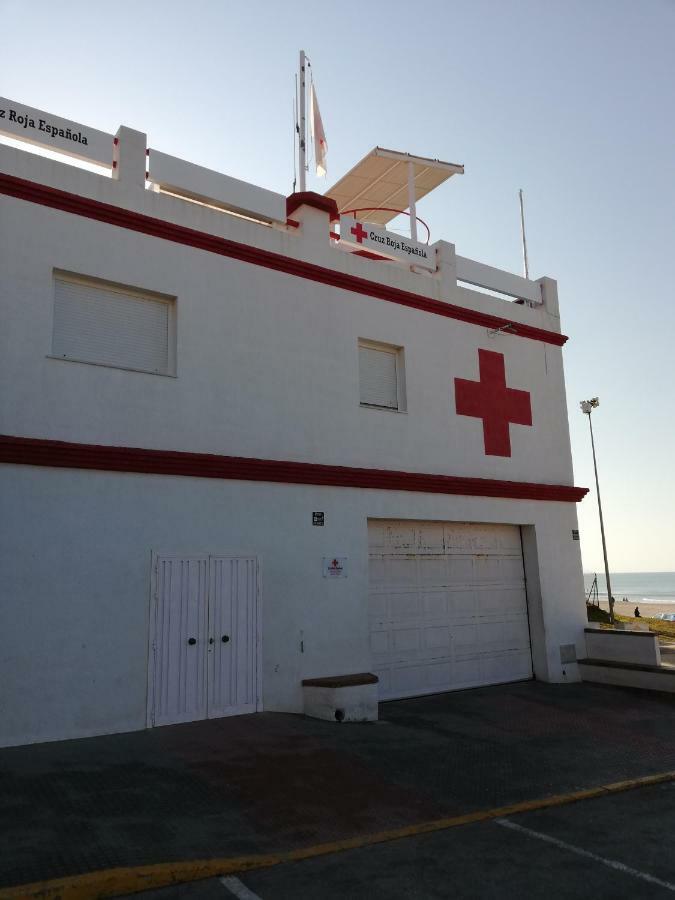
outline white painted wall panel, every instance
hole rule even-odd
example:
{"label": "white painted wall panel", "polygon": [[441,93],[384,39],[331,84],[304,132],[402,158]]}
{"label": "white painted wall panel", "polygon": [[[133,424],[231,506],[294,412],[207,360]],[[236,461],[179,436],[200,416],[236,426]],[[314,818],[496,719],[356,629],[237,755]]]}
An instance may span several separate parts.
{"label": "white painted wall panel", "polygon": [[[42,438],[551,483],[572,483],[561,349],[506,334],[492,339],[484,329],[13,198],[1,197],[0,226],[3,318],[12,325],[0,335],[0,381],[15,388],[0,393],[0,416],[4,433]],[[415,604],[391,591],[377,600],[384,611],[395,596],[401,624],[395,640],[433,653],[448,646],[448,621],[431,621],[411,635],[416,615],[442,618],[449,607],[466,618],[462,648],[476,641],[473,558],[491,546],[489,533],[448,530],[446,522],[520,523],[526,535],[528,586],[538,598],[533,631],[537,677],[556,681],[577,680],[576,666],[561,666],[559,645],[574,643],[582,657],[585,614],[574,505],[481,498],[4,466],[0,471],[6,528],[0,527],[0,567],[5,595],[0,606],[0,706],[0,743],[9,744],[129,730],[146,726],[152,553],[259,556],[265,575],[262,693],[264,709],[302,711],[301,678],[369,670],[375,660],[368,643],[368,520],[379,520],[423,522],[410,554],[425,561],[397,569],[402,584],[420,588]],[[458,288],[443,271],[434,280],[331,250],[323,213],[296,211],[303,227],[292,232],[268,227],[1,147],[4,172],[241,243],[478,310],[557,331],[558,319],[546,309],[530,310]],[[137,372],[53,360],[53,271],[74,272],[176,298],[178,378],[156,378]],[[511,426],[512,458],[485,457],[481,421],[454,414],[453,378],[477,379],[480,348],[505,354],[507,385],[531,392],[533,427]],[[407,415],[384,415],[359,406],[358,340],[362,335],[405,350]],[[493,653],[489,672],[467,653],[454,655],[452,679],[499,678],[499,659]],[[448,684],[449,661],[421,659],[419,677],[434,685]],[[321,560],[336,554],[348,557],[348,579],[323,579]],[[326,528],[311,527],[312,510],[325,510]],[[437,589],[442,566],[453,591]],[[35,652],[36,622],[39,626],[39,662]],[[514,549],[505,537],[502,556]]]}
{"label": "white painted wall panel", "polygon": [[[9,528],[0,528],[0,569],[3,573],[3,601],[0,605],[0,706],[0,743],[8,745],[146,728],[149,628],[153,550],[166,556],[182,556],[186,548],[212,555],[259,556],[264,577],[262,596],[262,709],[302,712],[302,678],[372,670],[374,659],[368,641],[368,519],[401,521],[403,516],[427,523],[459,522],[527,522],[537,545],[540,562],[536,571],[528,571],[528,584],[537,583],[541,596],[539,622],[532,620],[539,679],[558,681],[577,680],[576,667],[560,665],[559,645],[575,643],[579,659],[584,655],[585,608],[578,542],[571,539],[571,529],[577,527],[574,505],[377,491],[39,468],[8,465],[0,467],[0,493]],[[348,558],[349,578],[323,579],[322,559],[337,552]],[[476,601],[471,588],[461,586],[451,592],[454,608],[470,623]],[[445,609],[449,592],[425,583],[422,598],[431,610]],[[326,527],[313,528],[311,512],[325,510]],[[455,670],[476,668],[469,658],[455,659]],[[425,638],[430,649],[444,638],[431,630]],[[462,586],[469,570],[458,567],[452,578]],[[39,665],[34,642],[36,623],[40,624]],[[442,684],[443,663],[438,664],[436,675]],[[460,673],[465,682],[476,676]]]}
{"label": "white painted wall panel", "polygon": [[[490,339],[487,330],[161,240],[9,198],[0,198],[7,211],[0,214],[6,316],[12,323],[12,340],[0,358],[0,375],[4,383],[21,382],[21,391],[0,394],[0,412],[6,432],[67,440],[321,462],[329,464],[556,483],[573,483],[560,349],[506,334]],[[137,373],[70,365],[51,360],[52,269],[96,275],[105,280],[177,297],[177,379],[149,379]],[[482,420],[455,415],[454,377],[477,380],[480,347],[505,355],[507,385],[531,392],[533,427],[510,425],[512,457],[504,458],[484,455]],[[358,340],[364,336],[405,350],[407,415],[383,416],[360,406]],[[295,246],[293,234],[279,237],[290,254]],[[196,209],[187,224],[197,228],[201,213]],[[154,194],[154,202],[170,200]]]}
{"label": "white painted wall panel", "polygon": [[508,296],[529,300],[538,304],[542,304],[542,297],[540,285],[525,278],[461,256],[456,256],[457,278],[467,283],[502,293]]}
{"label": "white painted wall panel", "polygon": [[244,215],[248,215],[266,222],[286,222],[286,195],[277,193],[155,150],[150,149],[148,162],[150,180],[168,191]]}

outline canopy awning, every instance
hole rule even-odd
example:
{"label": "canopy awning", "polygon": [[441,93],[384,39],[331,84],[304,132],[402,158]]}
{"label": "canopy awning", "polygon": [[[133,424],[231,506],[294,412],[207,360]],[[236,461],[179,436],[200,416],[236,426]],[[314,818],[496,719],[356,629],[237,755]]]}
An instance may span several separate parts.
{"label": "canopy awning", "polygon": [[[464,166],[376,147],[330,189],[324,194],[336,201],[340,212],[357,209],[368,210],[356,216],[376,224],[385,225],[410,206],[409,193],[409,167],[413,165],[415,202],[437,187],[453,175],[464,173]],[[377,207],[389,208],[383,210]]]}

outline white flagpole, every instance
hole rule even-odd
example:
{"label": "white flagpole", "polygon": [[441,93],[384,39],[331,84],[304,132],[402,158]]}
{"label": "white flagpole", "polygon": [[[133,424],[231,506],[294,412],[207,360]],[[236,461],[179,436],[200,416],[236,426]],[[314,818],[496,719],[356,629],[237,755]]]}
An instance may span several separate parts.
{"label": "white flagpole", "polygon": [[523,253],[524,273],[524,277],[529,280],[529,272],[527,248],[525,230],[524,210],[523,199],[523,192],[520,188],[519,193],[520,204],[521,224],[522,246]]}
{"label": "white flagpole", "polygon": [[306,138],[307,134],[306,123],[306,80],[305,76],[306,70],[306,60],[304,50],[300,50],[300,76],[299,117],[299,145],[298,149],[299,155],[299,188],[300,192],[306,191]]}

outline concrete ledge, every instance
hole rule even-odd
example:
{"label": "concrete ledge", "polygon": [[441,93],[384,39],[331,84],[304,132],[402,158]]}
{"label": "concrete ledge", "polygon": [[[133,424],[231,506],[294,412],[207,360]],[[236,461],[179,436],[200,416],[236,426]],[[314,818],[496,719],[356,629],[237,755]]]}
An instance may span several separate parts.
{"label": "concrete ledge", "polygon": [[659,666],[661,662],[660,650],[657,636],[651,632],[585,628],[587,658],[631,664],[644,664],[654,666]]}
{"label": "concrete ledge", "polygon": [[675,693],[675,668],[636,663],[630,663],[601,659],[587,658],[578,661],[579,671],[583,681],[615,685],[669,693]]}
{"label": "concrete ledge", "polygon": [[304,714],[310,717],[339,722],[374,721],[378,720],[378,677],[370,673],[359,673],[350,675],[323,677],[303,680]]}
{"label": "concrete ledge", "polygon": [[[266,222],[285,222],[287,201],[285,196],[246,182],[155,150],[150,148],[148,159],[150,181],[177,195],[212,205],[225,210],[253,217]],[[142,172],[145,178],[145,159]]]}
{"label": "concrete ledge", "polygon": [[586,634],[599,634],[617,636],[640,637],[649,637],[654,638],[655,634],[648,630],[615,630],[608,628],[592,628],[588,627],[584,629]]}

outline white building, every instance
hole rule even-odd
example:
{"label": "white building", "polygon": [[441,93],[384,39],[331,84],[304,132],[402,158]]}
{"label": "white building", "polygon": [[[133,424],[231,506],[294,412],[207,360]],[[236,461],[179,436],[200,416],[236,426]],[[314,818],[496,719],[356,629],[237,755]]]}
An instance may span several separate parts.
{"label": "white building", "polygon": [[[302,679],[367,671],[378,675],[381,700],[534,677],[553,682],[577,681],[586,623],[575,505],[586,492],[573,486],[556,283],[548,278],[529,281],[456,256],[454,246],[442,240],[428,247],[429,270],[348,252],[335,238],[336,201],[311,193],[285,197],[146,149],[145,135],[122,127],[114,137],[2,100],[4,133],[78,154],[109,167],[102,175],[10,146],[0,146],[0,276],[1,282],[0,523],[0,744],[9,745],[106,733],[258,710],[303,711]],[[475,287],[488,287],[527,302],[503,300]]]}

